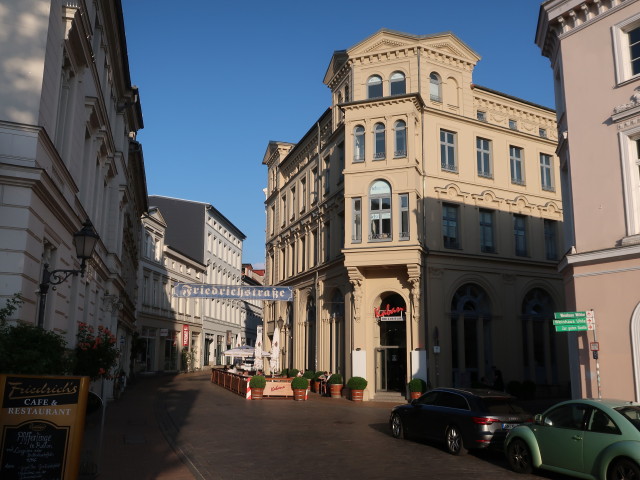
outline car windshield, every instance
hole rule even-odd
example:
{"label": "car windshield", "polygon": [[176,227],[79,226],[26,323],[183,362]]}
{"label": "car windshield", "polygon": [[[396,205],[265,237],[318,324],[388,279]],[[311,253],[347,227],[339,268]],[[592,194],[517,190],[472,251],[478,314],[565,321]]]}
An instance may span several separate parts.
{"label": "car windshield", "polygon": [[623,407],[616,407],[615,410],[622,414],[625,417],[636,427],[636,429],[640,430],[640,406],[625,406]]}
{"label": "car windshield", "polygon": [[521,407],[513,402],[513,400],[506,398],[494,398],[488,397],[481,399],[481,405],[483,406],[483,410],[488,413],[495,414],[523,414],[527,412]]}

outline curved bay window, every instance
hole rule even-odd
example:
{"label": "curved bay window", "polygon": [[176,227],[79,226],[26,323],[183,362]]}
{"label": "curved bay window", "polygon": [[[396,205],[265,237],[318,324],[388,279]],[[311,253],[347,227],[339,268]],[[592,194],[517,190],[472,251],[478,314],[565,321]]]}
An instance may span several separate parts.
{"label": "curved bay window", "polygon": [[392,220],[391,207],[391,186],[385,181],[379,180],[374,182],[369,191],[369,211],[370,227],[369,240],[389,240],[392,238],[391,231]]}
{"label": "curved bay window", "polygon": [[402,120],[397,120],[394,125],[394,138],[395,142],[394,147],[394,157],[405,157],[407,153],[406,130],[406,123]]}
{"label": "curved bay window", "polygon": [[554,384],[558,382],[558,376],[556,346],[556,336],[551,324],[554,317],[555,306],[552,298],[546,291],[540,288],[534,288],[527,293],[522,304],[522,344],[524,375],[525,379],[531,380],[540,385],[549,384]]}
{"label": "curved bay window", "polygon": [[377,123],[374,127],[374,159],[384,159],[386,150],[385,129],[385,125],[382,123]]}
{"label": "curved bay window", "polygon": [[483,377],[491,379],[492,353],[491,330],[491,303],[486,291],[479,286],[469,283],[460,287],[453,296],[451,304],[451,341],[453,386],[468,387],[477,382]]}
{"label": "curved bay window", "polygon": [[382,78],[377,75],[373,75],[368,79],[367,84],[368,99],[378,98],[383,96],[383,87]]}

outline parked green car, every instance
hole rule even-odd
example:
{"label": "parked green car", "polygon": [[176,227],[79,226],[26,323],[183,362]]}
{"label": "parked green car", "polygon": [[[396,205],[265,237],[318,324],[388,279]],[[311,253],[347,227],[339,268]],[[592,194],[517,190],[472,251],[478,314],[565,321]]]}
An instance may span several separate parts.
{"label": "parked green car", "polygon": [[545,413],[536,415],[534,424],[520,425],[509,432],[505,441],[505,451],[509,465],[516,473],[529,473],[535,468],[545,469],[587,479],[611,480],[636,479],[640,478],[640,403],[617,400],[600,400],[583,399],[561,402],[548,409]]}

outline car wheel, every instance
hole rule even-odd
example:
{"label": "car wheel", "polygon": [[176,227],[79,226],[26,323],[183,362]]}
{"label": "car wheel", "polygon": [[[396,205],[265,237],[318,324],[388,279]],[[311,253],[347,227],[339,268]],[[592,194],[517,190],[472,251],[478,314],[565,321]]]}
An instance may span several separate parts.
{"label": "car wheel", "polygon": [[531,454],[528,446],[523,440],[516,438],[509,443],[507,450],[507,460],[512,470],[518,473],[528,474],[532,472],[533,466]]}
{"label": "car wheel", "polygon": [[467,453],[467,449],[464,447],[462,438],[458,427],[454,426],[449,426],[446,431],[446,446],[448,452],[454,455],[463,455]]}
{"label": "car wheel", "polygon": [[611,465],[608,471],[607,478],[609,480],[629,480],[633,479],[635,480],[640,479],[640,469],[636,463],[630,460],[623,458],[614,461]]}
{"label": "car wheel", "polygon": [[401,418],[399,414],[393,414],[391,421],[391,431],[394,438],[406,438],[406,434],[405,434]]}

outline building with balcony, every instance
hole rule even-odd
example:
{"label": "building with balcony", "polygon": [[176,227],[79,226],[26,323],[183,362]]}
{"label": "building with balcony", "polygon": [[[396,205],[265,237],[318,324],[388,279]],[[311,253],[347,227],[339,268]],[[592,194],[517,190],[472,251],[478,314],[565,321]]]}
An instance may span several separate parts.
{"label": "building with balcony", "polygon": [[[568,389],[566,339],[554,333],[550,319],[564,304],[562,281],[555,267],[562,255],[562,207],[554,110],[473,83],[472,72],[480,56],[453,34],[413,35],[383,29],[348,49],[334,52],[323,80],[331,92],[331,104],[297,143],[271,141],[262,160],[268,170],[266,196],[266,284],[293,287],[293,302],[264,302],[266,351],[276,329],[287,352],[283,366],[343,373],[345,379],[357,375],[370,380],[365,396],[370,399],[403,394],[410,378],[421,377],[433,386],[465,386],[490,382],[494,365],[502,371],[506,381],[533,381],[542,390]],[[283,328],[274,329],[281,318]]]}
{"label": "building with balcony", "polygon": [[[138,89],[131,84],[121,1],[26,0],[3,3],[2,29],[6,39],[1,48],[0,91],[0,297],[5,298],[19,292],[24,302],[12,320],[40,324],[43,328],[63,334],[70,349],[75,347],[78,322],[107,327],[115,334],[121,351],[119,367],[129,374],[129,354],[136,321],[137,277],[140,246],[140,217],[147,209],[147,193],[142,149],[135,136],[143,125]],[[74,250],[74,235],[88,219],[100,238],[83,275],[71,275],[43,298],[41,286],[49,270],[80,270],[81,263]]]}
{"label": "building with balcony", "polygon": [[[550,59],[555,85],[559,140],[558,150],[565,217],[565,254],[561,259],[560,268],[566,289],[568,311],[594,311],[595,329],[570,334],[571,377],[574,397],[608,397],[640,400],[640,270],[640,2],[633,0],[571,1],[549,0],[541,5],[535,41],[544,55]],[[592,351],[598,347],[597,359]]]}

